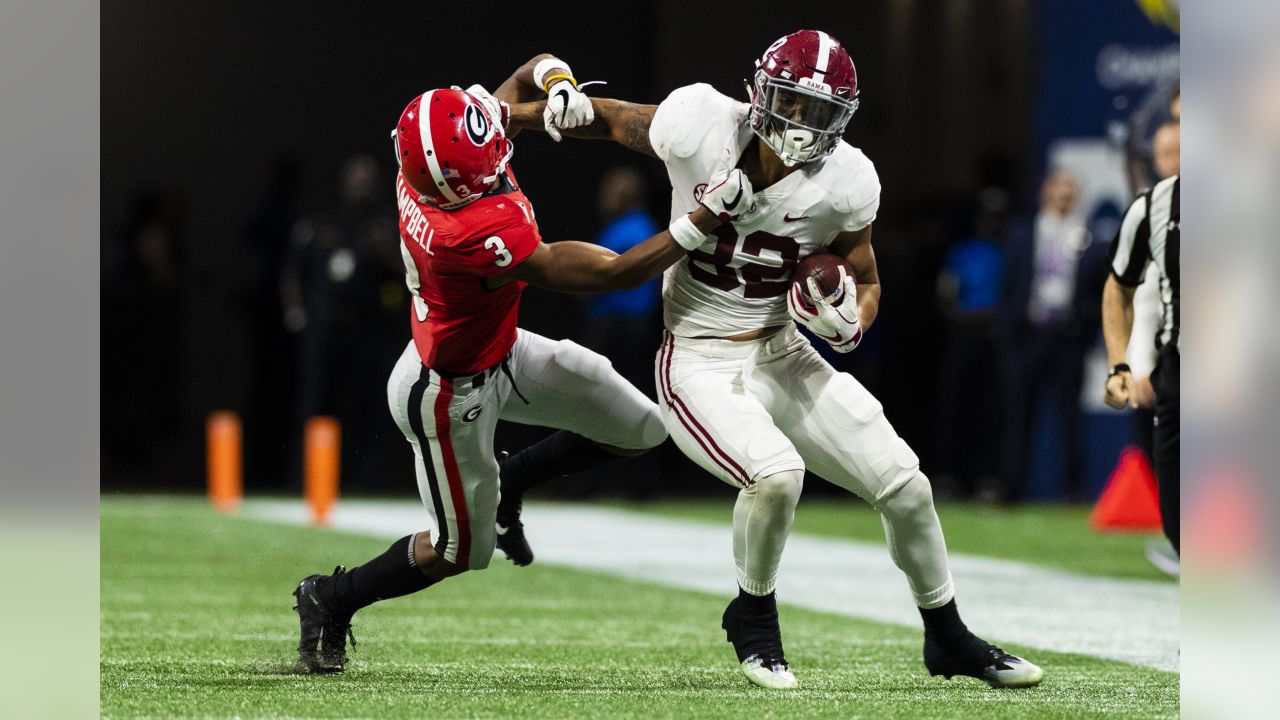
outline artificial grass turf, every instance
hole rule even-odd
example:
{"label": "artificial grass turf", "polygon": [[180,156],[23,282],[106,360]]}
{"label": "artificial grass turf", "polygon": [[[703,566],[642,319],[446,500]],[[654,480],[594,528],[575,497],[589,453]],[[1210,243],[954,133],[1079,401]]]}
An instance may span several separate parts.
{"label": "artificial grass turf", "polygon": [[718,624],[725,598],[550,566],[519,569],[497,560],[489,570],[456,578],[416,595],[376,605],[360,613],[354,627],[360,643],[346,675],[316,677],[294,673],[297,624],[289,593],[303,574],[361,562],[386,548],[386,540],[215,515],[198,498],[107,498],[102,502],[102,712],[107,717],[548,717],[804,717],[933,718],[1054,717],[1169,717],[1178,714],[1178,675],[1075,655],[1031,651],[1048,675],[1042,687],[1026,691],[993,691],[975,680],[928,678],[919,660],[920,637],[915,630],[791,608],[782,616],[789,657],[803,685],[799,691],[780,693],[753,688],[741,675]]}

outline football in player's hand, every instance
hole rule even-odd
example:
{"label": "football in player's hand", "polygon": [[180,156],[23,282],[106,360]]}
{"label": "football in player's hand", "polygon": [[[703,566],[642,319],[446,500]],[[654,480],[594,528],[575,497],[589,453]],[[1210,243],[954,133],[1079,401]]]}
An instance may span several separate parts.
{"label": "football in player's hand", "polygon": [[800,284],[800,295],[811,308],[814,300],[810,293],[807,282],[808,278],[813,278],[819,292],[834,304],[840,302],[843,291],[839,268],[843,267],[848,277],[853,277],[852,269],[845,259],[832,253],[814,253],[798,263],[792,275],[792,282]]}

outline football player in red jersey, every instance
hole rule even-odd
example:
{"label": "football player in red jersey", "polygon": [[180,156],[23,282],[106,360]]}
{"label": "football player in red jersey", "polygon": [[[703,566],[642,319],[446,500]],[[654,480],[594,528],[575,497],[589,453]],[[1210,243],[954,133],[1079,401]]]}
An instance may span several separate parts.
{"label": "football player in red jersey", "polygon": [[[663,161],[672,184],[672,216],[678,218],[700,205],[709,169],[731,164],[744,170],[755,187],[753,208],[715,229],[714,237],[668,269],[664,285],[665,334],[656,374],[662,398],[661,411],[673,441],[699,466],[739,490],[734,512],[733,549],[738,572],[738,594],[725,609],[722,625],[748,680],[766,688],[787,689],[798,685],[784,654],[774,589],[806,469],[861,497],[881,513],[892,558],[903,572],[925,627],[924,662],[930,674],[975,676],[996,687],[1029,687],[1042,681],[1042,669],[979,638],[960,619],[944,538],[928,482],[913,451],[887,420],[880,402],[851,375],[836,371],[795,328],[803,324],[839,352],[852,351],[876,317],[880,290],[870,230],[879,205],[880,185],[872,161],[841,137],[858,105],[858,75],[846,49],[823,31],[803,30],[778,39],[760,56],[749,84],[749,104],[735,100],[702,83],[676,89],[658,106],[595,99],[591,120],[572,125],[536,104],[512,107],[514,127],[552,127],[560,134],[610,139]],[[797,292],[787,301],[795,263],[818,251],[843,256],[855,272],[842,283],[843,294],[806,305]]]}
{"label": "football player in red jersey", "polygon": [[[681,216],[662,232],[620,256],[600,246],[579,242],[542,243],[532,208],[509,165],[513,145],[505,132],[511,103],[548,95],[545,126],[552,133],[592,121],[592,107],[562,60],[544,54],[529,61],[491,95],[480,87],[431,90],[411,100],[392,133],[399,170],[396,180],[402,251],[411,298],[412,337],[387,383],[390,411],[414,451],[419,492],[438,532],[423,531],[397,540],[385,553],[353,569],[306,577],[294,590],[301,627],[299,658],[311,672],[342,672],[352,614],[373,602],[416,592],[455,574],[487,567],[497,543],[500,466],[494,455],[493,434],[498,419],[559,429],[551,437],[503,463],[502,483],[566,474],[655,447],[668,437],[656,405],[614,371],[607,359],[567,340],[556,342],[517,328],[518,301],[527,284],[564,292],[600,292],[635,287],[657,275],[721,224],[750,209],[753,197],[742,173],[727,167],[710,177],[704,206]],[[523,541],[504,547],[516,562]]]}

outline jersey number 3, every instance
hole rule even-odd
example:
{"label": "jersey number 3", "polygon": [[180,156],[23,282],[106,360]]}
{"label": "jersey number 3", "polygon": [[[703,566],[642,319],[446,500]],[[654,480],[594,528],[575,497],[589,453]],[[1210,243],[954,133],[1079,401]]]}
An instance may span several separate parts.
{"label": "jersey number 3", "polygon": [[[713,253],[698,251],[690,253],[689,271],[696,280],[721,290],[731,291],[740,286],[744,286],[743,295],[747,298],[767,298],[782,295],[788,290],[792,271],[798,261],[799,245],[793,238],[774,235],[763,231],[752,232],[743,239],[739,250],[739,236],[730,224],[718,226],[715,232],[718,241]],[[750,258],[758,258],[764,262],[748,259],[739,268],[732,267],[731,263],[739,253]],[[761,254],[766,250],[776,252],[779,259],[766,258]]]}
{"label": "jersey number 3", "polygon": [[486,249],[493,250],[496,256],[494,264],[499,267],[505,267],[511,264],[513,258],[504,241],[499,237],[495,236],[491,236],[485,240],[484,245]]}

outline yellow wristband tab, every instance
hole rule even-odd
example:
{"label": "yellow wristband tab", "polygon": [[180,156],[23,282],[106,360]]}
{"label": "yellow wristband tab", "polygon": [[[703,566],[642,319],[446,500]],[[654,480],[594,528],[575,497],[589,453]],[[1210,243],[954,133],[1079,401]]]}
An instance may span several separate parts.
{"label": "yellow wristband tab", "polygon": [[565,73],[558,73],[545,78],[543,82],[543,89],[545,93],[549,93],[549,89],[557,80],[566,79],[577,89],[577,80],[570,75]]}

